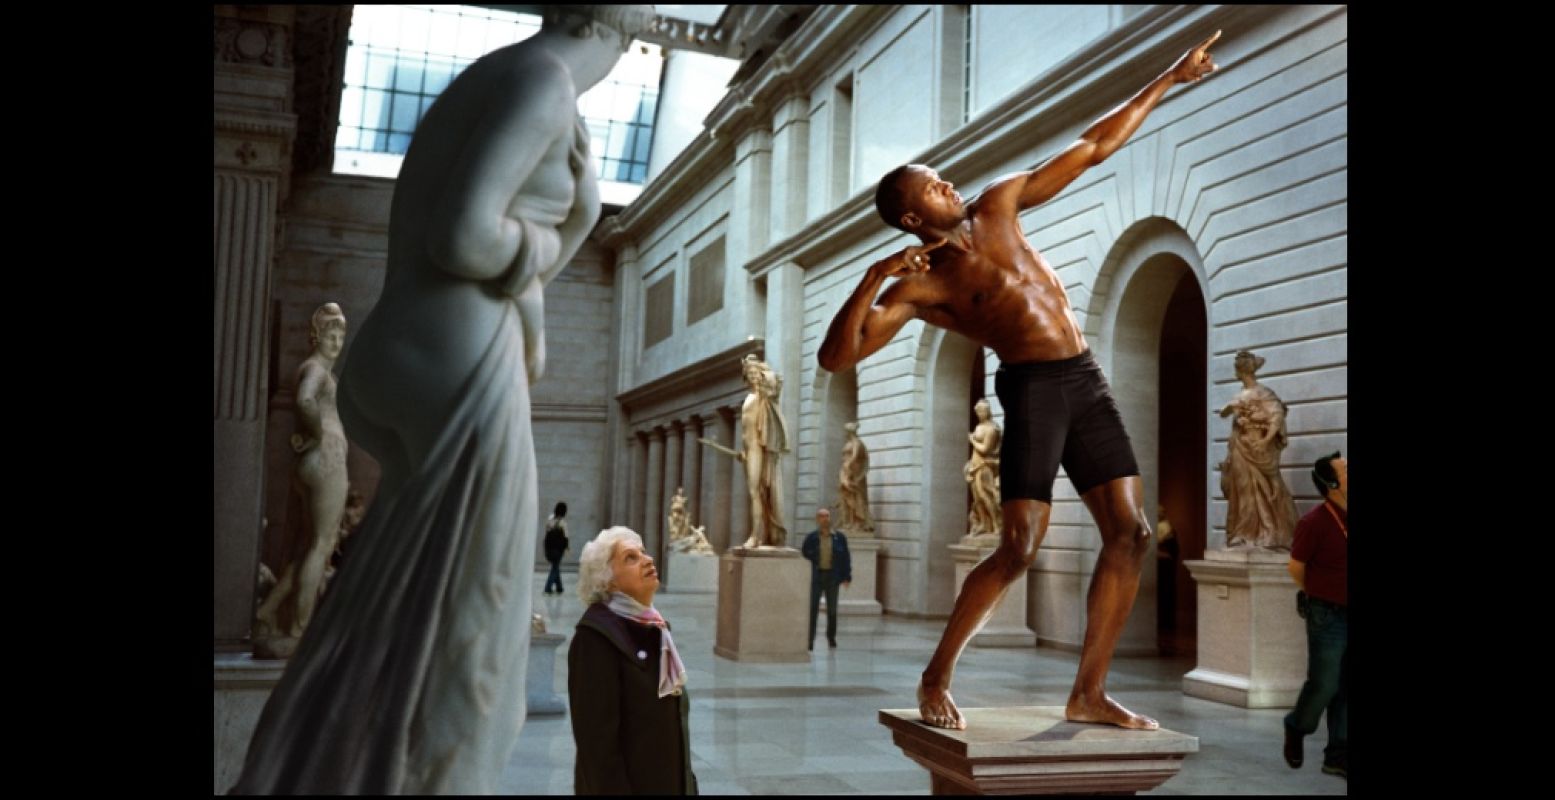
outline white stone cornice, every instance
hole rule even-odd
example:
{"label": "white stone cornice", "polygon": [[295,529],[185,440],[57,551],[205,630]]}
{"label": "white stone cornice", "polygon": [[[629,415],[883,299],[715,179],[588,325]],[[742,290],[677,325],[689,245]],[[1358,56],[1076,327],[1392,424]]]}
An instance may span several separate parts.
{"label": "white stone cornice", "polygon": [[531,412],[534,420],[542,420],[592,422],[601,422],[607,420],[607,406],[580,405],[564,403],[533,403]]}
{"label": "white stone cornice", "polygon": [[764,353],[765,340],[758,338],[751,338],[738,344],[667,375],[647,382],[617,395],[616,400],[628,411],[661,397],[671,397],[694,392],[705,385],[727,378],[732,373],[737,372],[740,360],[749,353]]}
{"label": "white stone cornice", "polygon": [[[1020,142],[1041,138],[1043,124],[1071,125],[1078,110],[1094,103],[1097,96],[1118,95],[1120,86],[1142,85],[1171,64],[1175,56],[1197,43],[1203,31],[1247,22],[1281,13],[1280,6],[1159,6],[1152,6],[1075,53],[908,161],[934,165],[948,180],[959,181],[976,176],[1006,160],[1012,151],[1021,149]],[[845,201],[749,260],[745,269],[755,277],[766,273],[782,263],[793,263],[807,269],[871,235],[899,235],[879,222],[873,206],[873,187],[866,185]]]}

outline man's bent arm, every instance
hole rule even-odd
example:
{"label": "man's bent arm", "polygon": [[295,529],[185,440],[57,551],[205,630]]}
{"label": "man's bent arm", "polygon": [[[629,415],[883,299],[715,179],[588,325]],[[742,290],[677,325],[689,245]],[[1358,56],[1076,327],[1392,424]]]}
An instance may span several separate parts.
{"label": "man's bent arm", "polygon": [[832,321],[818,354],[819,365],[831,373],[845,370],[881,348],[915,315],[915,308],[910,304],[897,302],[876,306],[873,301],[887,277],[901,270],[889,270],[892,263],[902,261],[902,254],[894,254],[868,267],[864,277]]}

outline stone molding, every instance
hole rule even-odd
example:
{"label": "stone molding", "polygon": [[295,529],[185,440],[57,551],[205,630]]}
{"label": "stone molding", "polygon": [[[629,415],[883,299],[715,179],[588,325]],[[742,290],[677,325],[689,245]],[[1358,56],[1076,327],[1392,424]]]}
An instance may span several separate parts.
{"label": "stone molding", "polygon": [[286,69],[292,67],[292,56],[287,26],[273,22],[246,20],[228,17],[215,19],[214,46],[214,60],[220,63],[244,64]]}

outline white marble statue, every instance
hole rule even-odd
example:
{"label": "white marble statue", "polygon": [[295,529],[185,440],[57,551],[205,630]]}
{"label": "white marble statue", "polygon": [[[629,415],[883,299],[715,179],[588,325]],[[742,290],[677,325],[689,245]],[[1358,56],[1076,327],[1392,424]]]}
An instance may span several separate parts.
{"label": "white marble statue", "polygon": [[964,540],[970,542],[996,542],[1002,527],[1002,518],[999,479],[999,455],[1002,433],[997,424],[992,420],[990,406],[986,398],[978,401],[974,409],[979,421],[968,437],[973,450],[963,472],[971,492],[968,533]]}
{"label": "white marble statue", "polygon": [[687,502],[683,487],[677,487],[676,493],[672,498],[668,517],[669,545],[673,551],[684,553],[706,554],[711,555],[716,554],[705,534],[705,526],[693,526],[687,509]]}
{"label": "white marble statue", "polygon": [[839,475],[838,504],[838,528],[854,538],[873,536],[875,525],[868,503],[867,477],[869,466],[869,457],[866,447],[857,433],[858,423],[854,421],[844,424],[846,438],[842,452],[842,462]]}
{"label": "white marble statue", "polygon": [[743,374],[750,391],[743,404],[741,414],[741,451],[737,456],[745,467],[751,525],[745,547],[771,546],[786,547],[787,532],[782,517],[782,501],[780,459],[783,454],[789,452],[787,426],[779,407],[782,379],[768,364],[750,353],[742,361]]}
{"label": "white marble statue", "polygon": [[343,545],[360,524],[366,513],[365,503],[361,494],[353,489],[348,492],[345,509],[342,514],[335,548],[326,566],[324,576],[324,587],[327,588],[343,558]]}
{"label": "white marble statue", "polygon": [[686,506],[687,502],[683,487],[677,487],[676,491],[671,500],[669,513],[667,518],[669,537],[672,544],[677,541],[684,538],[689,534],[690,524]]}
{"label": "white marble statue", "polygon": [[528,387],[544,371],[543,288],[568,263],[598,219],[600,208],[587,131],[577,113],[577,97],[607,75],[635,37],[654,21],[652,6],[546,6],[541,31],[522,42],[495,50],[470,65],[444,90],[419,123],[394,188],[383,290],[343,365],[339,408],[353,440],[383,467],[377,494],[336,582],[261,714],[236,791],[243,794],[487,794],[494,792],[523,723],[533,567],[539,512]]}
{"label": "white marble statue", "polygon": [[337,408],[334,366],[344,347],[347,320],[338,304],[328,302],[314,311],[310,324],[310,343],[313,349],[297,370],[296,406],[298,428],[289,441],[299,456],[294,474],[306,500],[304,534],[306,538],[300,557],[285,565],[277,583],[257,610],[252,639],[256,656],[263,658],[288,658],[311,620],[325,585],[326,568],[337,543],[349,487],[346,462],[347,441]]}

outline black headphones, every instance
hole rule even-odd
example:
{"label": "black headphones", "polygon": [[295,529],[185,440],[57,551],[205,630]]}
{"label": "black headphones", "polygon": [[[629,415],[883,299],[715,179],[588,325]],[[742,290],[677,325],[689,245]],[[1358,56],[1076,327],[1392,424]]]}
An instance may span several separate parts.
{"label": "black headphones", "polygon": [[[1327,491],[1340,489],[1340,484],[1337,477],[1330,479],[1322,474],[1316,466],[1310,472],[1315,485],[1326,495]],[[1317,465],[1329,464],[1332,460],[1341,456],[1340,450],[1318,460]]]}

